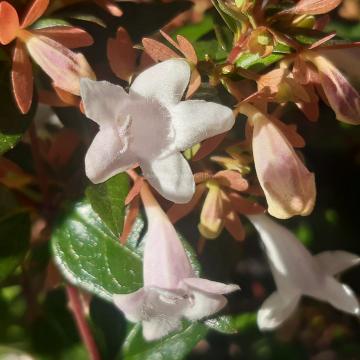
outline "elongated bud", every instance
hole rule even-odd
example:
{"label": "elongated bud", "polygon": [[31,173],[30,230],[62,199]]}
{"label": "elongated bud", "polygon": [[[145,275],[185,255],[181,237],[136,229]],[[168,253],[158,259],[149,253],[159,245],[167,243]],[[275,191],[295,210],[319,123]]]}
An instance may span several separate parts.
{"label": "elongated bud", "polygon": [[199,231],[204,238],[209,239],[214,239],[218,237],[222,230],[224,225],[224,219],[222,218],[223,212],[223,203],[220,186],[218,185],[216,181],[210,181],[206,184],[209,190],[206,196],[201,213],[200,218],[200,223],[198,226]]}
{"label": "elongated bud", "polygon": [[57,42],[47,37],[40,35],[34,35],[25,30],[21,30],[19,37],[24,43],[31,57],[53,81],[55,86],[76,95],[80,95],[80,78],[88,78],[95,79],[95,75],[83,54],[73,52]]}
{"label": "elongated bud", "polygon": [[277,218],[286,219],[298,214],[304,216],[310,214],[315,204],[316,192],[314,174],[310,173],[296,154],[292,146],[283,134],[268,117],[253,106],[249,104],[242,104],[239,111],[247,115],[253,126],[253,154],[258,178],[267,200],[269,213]]}
{"label": "elongated bud", "polygon": [[360,94],[351,84],[348,80],[336,66],[330,60],[326,58],[326,52],[322,55],[315,52],[308,52],[305,57],[314,63],[318,70],[320,83],[328,100],[330,105],[336,114],[338,120],[349,124],[358,125],[360,124]]}

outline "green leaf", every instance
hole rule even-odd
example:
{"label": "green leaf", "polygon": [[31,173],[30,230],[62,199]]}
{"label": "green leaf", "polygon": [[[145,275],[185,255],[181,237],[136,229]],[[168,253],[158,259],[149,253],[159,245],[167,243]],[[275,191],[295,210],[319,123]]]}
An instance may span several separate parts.
{"label": "green leaf", "polygon": [[120,245],[119,240],[95,212],[87,201],[83,201],[76,204],[55,227],[52,238],[52,248],[55,261],[67,280],[76,285],[107,300],[111,300],[113,294],[134,292],[142,286],[142,264],[140,256],[133,249]]}
{"label": "green leaf", "polygon": [[25,255],[30,237],[30,220],[28,212],[21,211],[13,214],[8,215],[0,219],[0,282],[6,279],[13,272],[23,259]]}
{"label": "green leaf", "polygon": [[184,323],[182,331],[168,336],[157,341],[147,342],[143,339],[142,334],[141,325],[139,324],[133,326],[128,335],[124,343],[122,353],[119,359],[130,360],[150,360],[154,359],[159,360],[180,360],[184,358],[200,340],[206,336],[208,329],[202,322]]}
{"label": "green leaf", "polygon": [[34,23],[31,27],[33,29],[40,29],[52,27],[57,26],[71,26],[70,22],[67,21],[59,18],[49,18],[43,17]]}
{"label": "green leaf", "polygon": [[221,46],[217,40],[213,39],[214,40],[208,40],[198,41],[194,43],[193,44],[194,47],[199,60],[201,61],[205,60],[205,56],[207,55],[212,59],[216,61],[221,61],[226,59],[228,54]]}
{"label": "green leaf", "polygon": [[211,329],[221,333],[228,334],[235,334],[239,331],[238,330],[234,325],[234,318],[231,316],[224,315],[218,317],[207,320],[203,323]]}
{"label": "green leaf", "polygon": [[104,183],[91,185],[86,190],[86,195],[90,202],[93,209],[100,217],[106,225],[110,228],[114,235],[118,236],[122,233],[125,213],[125,207],[124,202],[129,189],[129,184],[128,177],[125,173],[121,173],[112,177]]}
{"label": "green leaf", "polygon": [[285,56],[282,54],[276,54],[274,53],[266,57],[262,58],[257,54],[248,53],[244,53],[246,54],[241,55],[237,61],[236,60],[236,65],[243,68],[248,69],[250,69],[254,71],[260,71],[282,59]]}
{"label": "green leaf", "polygon": [[189,41],[194,42],[200,39],[200,38],[208,33],[213,30],[214,23],[213,18],[210,14],[206,14],[203,19],[199,22],[194,24],[189,24],[179,28],[175,30],[172,34],[173,37],[176,37],[176,35],[181,35],[187,38]]}

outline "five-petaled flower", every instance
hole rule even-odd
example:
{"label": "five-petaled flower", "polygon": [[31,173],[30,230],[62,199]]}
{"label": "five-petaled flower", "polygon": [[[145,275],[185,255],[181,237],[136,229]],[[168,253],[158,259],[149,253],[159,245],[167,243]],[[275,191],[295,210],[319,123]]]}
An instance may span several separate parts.
{"label": "five-petaled flower", "polygon": [[351,314],[360,315],[360,308],[358,300],[350,288],[336,280],[334,276],[355,265],[360,264],[360,257],[344,251],[325,251],[315,256],[311,255],[298,239],[286,228],[278,224],[265,215],[252,215],[248,217],[259,233],[265,248],[271,270],[278,289],[266,299],[258,313],[258,324],[261,329],[268,330],[278,327],[295,311],[302,295],[309,296],[329,303],[338,309]]}
{"label": "five-petaled flower", "polygon": [[94,139],[85,157],[86,174],[92,182],[99,183],[122,171],[129,169],[138,163],[143,171],[144,176],[155,189],[166,199],[179,203],[188,202],[194,194],[195,184],[190,166],[180,152],[205,139],[230,130],[234,124],[234,117],[230,108],[222,105],[201,100],[180,101],[189,82],[190,76],[190,65],[183,59],[171,59],[155,65],[141,73],[132,84],[128,94],[123,88],[104,81],[97,82],[87,79],[81,80],[81,93],[86,115],[99,124],[100,130]]}
{"label": "five-petaled flower", "polygon": [[143,241],[145,242],[143,272],[144,287],[130,294],[117,294],[113,296],[113,300],[120,310],[124,312],[127,319],[132,322],[142,322],[144,338],[149,341],[161,338],[181,327],[181,317],[194,321],[207,317],[219,311],[225,306],[227,301],[223,294],[227,294],[240,289],[237,285],[220,283],[200,278],[196,275],[175,229],[151,193],[148,186],[145,182],[142,186],[140,194],[142,198],[148,220],[148,229]]}
{"label": "five-petaled flower", "polygon": [[73,53],[69,48],[88,46],[93,43],[91,36],[81,29],[70,26],[55,26],[38,29],[28,29],[31,25],[35,23],[46,10],[49,4],[49,0],[33,0],[20,22],[16,9],[9,3],[5,1],[0,2],[0,44],[6,45],[16,40],[15,46],[12,57],[11,81],[15,100],[22,113],[27,113],[32,103],[33,91],[33,77],[32,66],[28,54],[52,80],[54,86],[71,93],[79,96],[81,77],[95,78],[93,71],[84,56],[80,53]]}

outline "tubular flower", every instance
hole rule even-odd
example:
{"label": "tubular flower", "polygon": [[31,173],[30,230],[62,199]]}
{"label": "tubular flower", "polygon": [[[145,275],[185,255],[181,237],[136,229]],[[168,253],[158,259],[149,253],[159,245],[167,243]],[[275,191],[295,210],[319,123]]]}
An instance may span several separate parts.
{"label": "tubular flower", "polygon": [[32,103],[33,87],[33,79],[32,66],[28,54],[53,81],[54,86],[76,95],[80,95],[80,77],[96,78],[84,55],[70,51],[67,47],[79,47],[91,45],[93,41],[90,35],[81,29],[69,26],[57,26],[39,29],[28,29],[45,11],[49,5],[49,0],[34,0],[21,21],[14,7],[5,1],[0,2],[0,21],[2,25],[0,29],[0,44],[6,45],[16,40],[15,46],[12,57],[12,66],[11,79],[14,96],[21,113],[27,113]]}
{"label": "tubular flower", "polygon": [[246,192],[249,186],[247,181],[238,172],[230,170],[222,170],[213,175],[206,173],[201,173],[195,174],[197,184],[194,198],[187,204],[175,204],[169,209],[168,214],[170,220],[174,223],[189,214],[196,206],[203,196],[203,194],[207,191],[200,215],[200,222],[198,226],[199,231],[205,239],[213,239],[217,238],[225,227],[230,234],[238,241],[244,240],[245,234],[239,214],[256,214],[264,212],[264,208],[258,204],[247,199],[241,196],[238,192]]}
{"label": "tubular flower", "polygon": [[[87,79],[81,81],[81,92],[86,115],[100,125],[100,130],[94,139],[85,157],[86,174],[93,183],[103,182],[115,174],[128,169],[139,163],[145,177],[154,188],[166,199],[180,203],[186,203],[193,197],[195,185],[190,166],[180,152],[207,138],[230,130],[234,123],[233,113],[228,107],[214,103],[198,100],[180,101],[189,81],[191,69],[185,60],[174,59],[165,61],[146,70],[137,77],[131,86],[128,95],[121,87],[105,82],[98,82]],[[154,78],[158,85],[154,86]]]}
{"label": "tubular flower", "polygon": [[239,111],[248,116],[253,128],[253,135],[252,146],[256,172],[261,186],[264,191],[268,205],[268,210],[270,214],[278,218],[285,219],[297,215],[304,216],[310,214],[315,204],[316,192],[314,174],[309,172],[295,152],[293,147],[289,141],[271,119],[270,117],[266,115],[250,104],[243,104],[239,106]]}
{"label": "tubular flower", "polygon": [[329,303],[339,310],[356,315],[360,315],[360,308],[358,300],[350,288],[336,280],[334,276],[355,265],[360,264],[360,256],[343,251],[328,251],[312,256],[302,244],[289,230],[273,221],[267,215],[253,215],[248,217],[258,231],[266,250],[269,263],[276,284],[277,290],[266,299],[258,313],[257,320],[260,329],[267,330],[273,329],[281,325],[295,310],[302,295],[309,296]]}
{"label": "tubular flower", "polygon": [[360,125],[360,95],[358,91],[350,82],[348,78],[358,81],[360,77],[360,73],[358,67],[359,43],[354,44],[335,46],[326,46],[317,48],[313,50],[306,51],[302,54],[302,58],[312,63],[316,67],[318,75],[318,81],[329,103],[336,115],[337,119],[346,123],[356,125]]}
{"label": "tubular flower", "polygon": [[132,322],[142,322],[144,338],[149,341],[159,339],[180,328],[182,317],[195,321],[211,315],[222,309],[226,304],[226,298],[222,295],[230,293],[239,289],[237,285],[229,285],[200,278],[195,274],[181,242],[173,226],[152,195],[147,184],[143,184],[140,192],[148,220],[148,228],[145,238],[143,273],[144,286],[135,292],[128,294],[117,294],[113,296],[114,303],[124,314],[127,319]]}

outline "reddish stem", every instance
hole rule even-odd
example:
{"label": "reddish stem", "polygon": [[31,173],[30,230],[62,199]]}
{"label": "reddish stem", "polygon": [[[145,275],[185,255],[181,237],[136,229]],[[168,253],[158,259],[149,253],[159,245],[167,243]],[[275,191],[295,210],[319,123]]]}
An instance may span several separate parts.
{"label": "reddish stem", "polygon": [[79,291],[74,287],[70,285],[66,285],[66,290],[69,302],[70,308],[76,323],[79,333],[84,344],[89,354],[91,360],[101,360],[99,352],[97,346],[90,330],[84,314],[83,308],[80,297]]}

